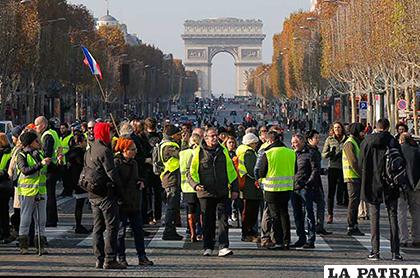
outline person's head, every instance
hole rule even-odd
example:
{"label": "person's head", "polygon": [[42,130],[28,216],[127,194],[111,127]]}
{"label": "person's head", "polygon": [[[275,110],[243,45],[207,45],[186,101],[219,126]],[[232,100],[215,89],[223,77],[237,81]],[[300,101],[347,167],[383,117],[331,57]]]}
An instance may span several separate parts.
{"label": "person's head", "polygon": [[109,123],[99,122],[95,124],[94,131],[94,136],[95,140],[98,140],[106,144],[110,144],[111,142],[111,127]]}
{"label": "person's head", "polygon": [[119,133],[121,137],[131,138],[130,137],[131,135],[134,131],[133,127],[129,122],[125,121],[120,124]]}
{"label": "person's head", "polygon": [[253,133],[253,134],[257,135],[258,133],[256,128],[254,127],[250,127],[245,130],[245,134]]}
{"label": "person's head", "polygon": [[291,144],[292,148],[296,151],[300,151],[304,148],[305,144],[305,139],[303,135],[301,134],[296,134],[292,136]]}
{"label": "person's head", "polygon": [[60,131],[61,135],[64,135],[68,133],[69,127],[67,123],[61,123],[60,126]]}
{"label": "person's head", "polygon": [[86,142],[85,137],[84,135],[80,133],[81,134],[75,134],[74,137],[74,141],[76,145],[81,146],[85,146]]}
{"label": "person's head", "polygon": [[89,134],[93,134],[95,125],[96,123],[96,122],[92,120],[88,122],[87,126],[87,130]]}
{"label": "person's head", "polygon": [[88,124],[87,122],[82,122],[81,125],[81,132],[83,133],[87,132]]}
{"label": "person's head", "polygon": [[0,132],[0,149],[5,149],[9,147],[10,147],[10,145],[6,134],[2,132]]}
{"label": "person's head", "polygon": [[217,129],[213,127],[210,127],[205,131],[204,136],[204,140],[207,146],[211,148],[215,148],[218,144],[218,136]]}
{"label": "person's head", "polygon": [[412,143],[413,139],[411,134],[408,132],[404,132],[400,134],[399,141],[400,144],[408,143]]}
{"label": "person's head", "polygon": [[139,119],[134,119],[130,122],[131,128],[132,126],[132,131],[137,135],[139,135],[144,132],[145,128],[145,122]]}
{"label": "person's head", "polygon": [[264,125],[265,126],[261,126],[259,129],[259,139],[263,142],[265,143],[266,141],[266,137],[268,130],[266,126]]}
{"label": "person's head", "polygon": [[204,130],[201,128],[197,128],[199,127],[195,128],[194,129],[192,133],[193,134],[197,134],[201,137],[199,138],[204,138]]}
{"label": "person's head", "polygon": [[237,142],[235,138],[236,137],[234,137],[230,135],[228,135],[225,139],[223,143],[226,148],[227,148],[229,152],[230,151],[232,152],[236,150],[237,146]]}
{"label": "person's head", "polygon": [[19,138],[24,148],[29,147],[32,149],[37,150],[41,148],[41,144],[38,136],[37,133],[31,130],[27,130],[21,134]]}
{"label": "person's head", "polygon": [[277,132],[273,130],[270,130],[267,134],[267,142],[268,140],[269,144],[272,144],[278,142],[281,140],[281,135]]}
{"label": "person's head", "polygon": [[34,122],[36,132],[39,134],[41,134],[45,131],[47,130],[48,126],[48,121],[46,117],[44,116],[40,116],[36,118]]}
{"label": "person's head", "polygon": [[338,138],[340,138],[344,136],[345,130],[344,126],[341,122],[337,121],[335,122],[334,122],[332,127],[333,131],[333,135]]}
{"label": "person's head", "polygon": [[255,150],[257,147],[259,140],[259,139],[256,135],[252,133],[247,133],[249,134],[244,135],[242,141],[243,144],[246,145],[247,145]]}
{"label": "person's head", "polygon": [[191,148],[195,148],[195,147],[200,145],[201,139],[202,139],[199,134],[195,133],[193,133],[189,139],[189,147]]}
{"label": "person's head", "polygon": [[405,132],[408,132],[408,126],[405,124],[401,122],[396,125],[396,129],[399,135],[400,134],[401,134]]}
{"label": "person's head", "polygon": [[307,142],[312,146],[317,146],[319,144],[320,140],[320,136],[318,131],[314,129],[312,129],[306,133]]}
{"label": "person's head", "polygon": [[187,123],[185,123],[181,125],[181,129],[183,134],[190,134],[191,132],[191,125]]}
{"label": "person's head", "polygon": [[136,156],[137,152],[137,149],[135,144],[133,140],[132,140],[128,138],[122,137],[118,139],[114,148],[114,150],[117,154],[118,152],[120,153],[127,159],[132,159]]}
{"label": "person's head", "polygon": [[178,142],[182,139],[182,133],[180,129],[176,126],[172,124],[169,124],[165,126],[164,130],[164,134],[168,137],[169,137],[174,140]]}
{"label": "person's head", "polygon": [[365,126],[361,123],[357,123],[351,123],[348,128],[349,135],[353,136],[354,137],[359,139],[363,139],[365,135]]}
{"label": "person's head", "polygon": [[12,138],[13,144],[16,146],[17,145],[19,140],[18,139],[21,134],[23,131],[23,126],[17,126],[13,128],[11,134],[12,134]]}
{"label": "person's head", "polygon": [[379,119],[377,122],[376,126],[376,130],[379,132],[386,131],[388,131],[390,126],[390,123],[388,119],[382,118],[384,119]]}
{"label": "person's head", "polygon": [[153,118],[149,117],[147,118],[146,118],[144,122],[145,128],[147,132],[155,132],[156,130],[157,121]]}

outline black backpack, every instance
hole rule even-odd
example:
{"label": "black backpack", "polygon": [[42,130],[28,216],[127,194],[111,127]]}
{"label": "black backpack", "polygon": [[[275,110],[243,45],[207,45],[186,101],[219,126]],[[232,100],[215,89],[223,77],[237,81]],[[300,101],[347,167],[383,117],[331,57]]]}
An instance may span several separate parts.
{"label": "black backpack", "polygon": [[162,160],[161,151],[161,145],[165,142],[160,142],[162,143],[156,143],[153,148],[152,151],[152,156],[153,172],[155,175],[159,175],[163,172],[165,167]]}
{"label": "black backpack", "polygon": [[399,188],[401,191],[406,192],[410,191],[411,187],[408,177],[406,169],[406,162],[398,148],[387,146],[387,149],[385,153],[385,165],[383,173],[383,178],[386,183],[392,188]]}

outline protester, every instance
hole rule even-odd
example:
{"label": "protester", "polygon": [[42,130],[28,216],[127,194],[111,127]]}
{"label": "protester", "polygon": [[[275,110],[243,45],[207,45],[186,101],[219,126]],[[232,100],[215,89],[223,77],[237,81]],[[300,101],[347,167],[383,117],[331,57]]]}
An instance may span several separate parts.
{"label": "protester", "polygon": [[13,187],[11,178],[8,173],[8,168],[11,160],[12,154],[12,150],[7,137],[5,133],[0,132],[0,239],[2,243],[9,243],[14,240],[10,233],[9,203],[10,199],[13,195]]}

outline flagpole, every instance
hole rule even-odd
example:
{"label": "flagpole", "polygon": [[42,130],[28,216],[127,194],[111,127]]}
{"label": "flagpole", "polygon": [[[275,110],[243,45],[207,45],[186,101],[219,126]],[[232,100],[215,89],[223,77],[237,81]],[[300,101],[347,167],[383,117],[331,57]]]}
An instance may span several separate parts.
{"label": "flagpole", "polygon": [[[104,100],[106,107],[108,102],[108,101],[102,86],[96,74],[94,74],[96,80],[99,87]],[[119,138],[119,135],[120,137],[119,131],[112,113],[110,112],[109,111],[110,116],[116,132]],[[108,112],[107,110],[106,112]]]}

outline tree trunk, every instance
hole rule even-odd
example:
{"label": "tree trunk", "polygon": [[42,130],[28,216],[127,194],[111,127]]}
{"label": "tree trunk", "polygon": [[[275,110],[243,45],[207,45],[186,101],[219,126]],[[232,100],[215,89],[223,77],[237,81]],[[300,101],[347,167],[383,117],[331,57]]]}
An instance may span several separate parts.
{"label": "tree trunk", "polygon": [[419,135],[419,128],[418,121],[417,110],[418,110],[416,98],[416,92],[415,88],[411,90],[412,92],[412,97],[414,102],[413,109],[413,115],[414,125],[415,135]]}
{"label": "tree trunk", "polygon": [[393,116],[392,110],[391,97],[391,91],[388,80],[386,80],[385,83],[385,88],[387,104],[386,105],[387,116],[390,122],[390,132],[393,133],[395,132],[395,120]]}
{"label": "tree trunk", "polygon": [[375,122],[374,117],[374,107],[373,96],[372,92],[368,92],[367,94],[368,98],[368,108],[367,123],[370,123],[373,127]]}

